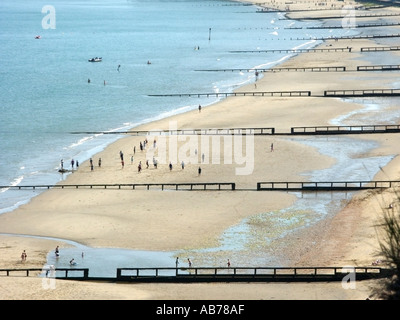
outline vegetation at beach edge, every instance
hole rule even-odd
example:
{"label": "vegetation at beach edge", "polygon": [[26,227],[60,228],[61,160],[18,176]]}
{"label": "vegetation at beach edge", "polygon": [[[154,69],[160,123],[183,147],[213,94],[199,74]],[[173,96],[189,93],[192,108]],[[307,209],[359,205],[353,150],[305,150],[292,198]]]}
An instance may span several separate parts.
{"label": "vegetation at beach edge", "polygon": [[377,226],[382,233],[379,240],[380,254],[386,259],[382,262],[391,268],[392,274],[391,276],[383,280],[378,287],[374,289],[373,296],[379,299],[388,300],[400,300],[400,194],[395,191],[395,201],[387,207],[382,207],[383,215],[380,222]]}

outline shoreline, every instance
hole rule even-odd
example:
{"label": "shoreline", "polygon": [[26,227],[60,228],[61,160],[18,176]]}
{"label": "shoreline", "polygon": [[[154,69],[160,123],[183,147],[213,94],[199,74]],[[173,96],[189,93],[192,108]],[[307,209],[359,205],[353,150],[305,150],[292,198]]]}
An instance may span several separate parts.
{"label": "shoreline", "polygon": [[[313,257],[313,252],[318,252],[320,243],[319,237],[324,234],[324,240],[328,238],[330,242],[337,235],[332,235],[330,232],[336,228],[336,232],[340,226],[343,221],[347,221],[345,213],[352,209],[355,202],[359,202],[359,199],[366,198],[368,197],[368,192],[361,192],[353,201],[352,199],[350,206],[338,214],[339,218],[335,217],[331,219],[321,222],[322,226],[317,226],[310,232],[309,239],[304,240],[296,246],[290,249],[294,251],[298,250],[301,246],[307,253],[295,253],[301,255],[295,264],[299,264],[312,261],[315,261],[315,257]],[[323,167],[329,165],[331,162],[331,160],[316,154],[312,148],[304,148],[304,146],[297,148],[295,144],[288,143],[283,139],[272,137],[271,136],[270,140],[277,141],[276,145],[279,147],[276,151],[284,151],[289,152],[289,150],[295,154],[302,154],[306,149],[305,154],[311,154],[310,158],[306,159],[307,160],[313,159],[314,161],[311,167],[315,170],[315,166],[317,163],[321,163],[317,166]],[[144,124],[135,128],[141,128],[144,130],[155,126],[156,127],[164,125],[173,119],[175,119],[179,124],[179,120],[184,123],[183,127],[188,126],[194,123],[198,123],[198,112],[195,110],[179,115],[177,115],[171,118],[162,119],[151,123]],[[247,99],[235,98],[235,100],[238,99],[238,101],[234,101],[229,98],[219,102],[215,105],[210,106],[210,108],[206,108],[202,111],[202,115],[213,109],[212,112],[215,113],[219,116],[219,119],[225,115],[226,115],[226,111],[230,109],[229,105],[232,104],[239,105],[244,101],[249,101],[254,104],[259,103],[252,99]],[[354,232],[362,228],[357,223],[361,217],[365,216],[367,208],[363,207],[360,212],[356,210],[352,210],[353,213],[358,213],[352,218],[354,219],[352,224],[350,224],[346,232],[338,241],[342,245],[349,245],[347,241],[349,236],[350,238]],[[117,157],[117,153],[120,148],[125,145],[133,145],[131,142],[137,143],[143,137],[123,137],[111,145],[106,148],[108,149],[101,153],[102,156],[105,152],[109,153],[109,149],[113,149],[112,154],[108,159],[110,161],[115,161]],[[327,261],[321,261],[321,263],[329,263],[332,261],[336,262],[341,260],[346,261],[347,257],[341,256],[343,252],[343,248],[341,246],[337,246],[331,249],[330,250],[327,255],[324,254],[317,258],[323,260],[324,257],[328,256],[332,257]],[[331,115],[334,114],[342,114],[339,113],[349,109],[349,105],[343,106],[345,102],[333,102],[333,106],[329,106],[324,110],[320,112],[322,113]],[[374,150],[371,152],[372,154],[381,152],[381,150],[387,148],[392,149],[393,147],[389,142],[385,142],[386,137],[382,138],[376,137],[368,137],[368,139],[372,138],[378,140],[381,144],[382,142],[386,143],[386,146],[380,146],[378,150]],[[290,58],[281,65],[301,64],[301,62],[304,56],[300,54]],[[395,158],[396,161],[391,161],[388,166],[388,175],[398,175],[395,163],[399,162],[399,158]],[[308,167],[307,161],[304,161],[300,166],[296,168],[297,172],[287,172],[287,176],[294,177],[296,176],[298,172],[303,170]],[[193,221],[197,221],[195,216],[203,214],[203,207],[198,207],[190,218],[191,220],[189,224],[185,227],[188,227],[193,224]],[[292,235],[289,242],[294,243],[299,242],[295,240],[299,237],[304,239],[308,236],[300,232]],[[283,101],[283,99],[277,99],[278,103],[282,104],[283,110],[287,111],[291,109],[290,108],[291,101],[287,102]],[[206,117],[206,119],[202,119],[201,122],[204,125],[210,123],[217,123],[215,119],[215,114],[211,118],[211,116]],[[248,200],[248,202],[242,204],[243,206],[242,210],[246,211],[245,209],[249,204],[260,200],[257,195],[253,198]],[[292,120],[294,120],[296,116],[289,116],[289,119],[280,124],[279,130],[283,130],[284,126],[289,123],[293,123]],[[249,207],[248,213],[246,213],[236,216],[237,221],[243,217],[248,215],[252,211],[257,210],[261,210],[261,208],[258,209],[253,207]],[[280,110],[276,111],[270,110],[269,116],[272,116],[273,120],[280,118]],[[179,239],[187,239],[194,235],[190,232],[185,232]],[[257,111],[255,115],[252,120],[254,124],[258,124],[262,122],[261,119],[257,119]],[[168,240],[167,238],[161,238],[158,245],[165,245]],[[259,87],[268,80],[264,77],[258,81],[258,87]],[[85,167],[85,174],[90,174],[88,168],[87,162],[80,164]],[[264,173],[269,172],[270,175],[269,169],[273,167],[273,161],[266,166],[267,171],[263,171]],[[197,199],[193,198],[188,201],[189,209]],[[281,203],[287,203],[291,201],[290,198],[282,197],[285,199],[281,199]],[[233,221],[222,221],[223,219],[219,222],[222,224],[232,225]],[[228,124],[234,118],[223,121],[219,120],[219,123],[225,124],[224,123]],[[195,171],[191,171],[191,179],[197,179]],[[229,197],[225,199],[221,195],[217,195],[221,198],[217,200],[230,201]],[[311,119],[306,120],[312,122],[317,122],[317,117],[311,117]],[[299,75],[296,75],[294,80],[290,80],[289,83],[296,83],[297,77]],[[311,111],[310,106],[305,106],[301,108],[301,110],[306,110],[306,108]],[[141,196],[147,196],[143,193],[134,200],[140,201]],[[284,79],[284,76],[280,75],[277,75],[277,80]],[[325,118],[318,114],[319,119],[323,119],[328,120],[329,116]],[[216,212],[212,212],[212,214],[208,216],[208,219],[212,219],[212,216],[216,214]],[[156,226],[155,231],[158,227],[159,234],[160,227],[162,231],[162,224]],[[74,175],[69,175],[68,180],[75,179]],[[218,233],[215,229],[213,232],[209,233],[210,238],[212,238],[211,234]],[[208,198],[203,198],[201,202],[203,203],[207,202]],[[204,236],[200,243],[205,243],[210,240],[204,240]],[[265,146],[261,146],[258,150],[265,150]],[[23,214],[23,210],[19,210],[22,220]],[[279,174],[275,173],[274,178],[279,178]],[[85,192],[87,197],[91,197],[90,193]],[[323,42],[320,46],[325,46],[327,42]],[[358,106],[353,104],[352,108],[356,109]],[[115,170],[113,170],[113,175],[119,173]],[[296,120],[296,123],[300,123],[304,118],[299,120],[301,121]],[[271,202],[270,205],[272,209],[275,205]],[[247,179],[243,179],[242,183],[250,183],[245,181]],[[179,177],[177,177],[184,180],[188,177]],[[182,232],[182,229],[177,229],[176,232]],[[54,246],[54,242],[51,242],[51,249]],[[160,199],[160,203],[164,203],[168,200],[161,201]],[[79,199],[80,201],[84,201],[84,197]],[[320,159],[322,161],[315,161],[316,158]],[[46,198],[51,199],[57,199],[53,198],[46,196]],[[38,208],[44,205],[39,203]],[[315,107],[319,101],[316,101],[314,105]],[[374,176],[378,176],[381,174],[379,172]],[[231,173],[227,173],[226,176],[229,177]],[[181,198],[180,202],[184,202],[185,200]],[[27,225],[21,227],[22,231]],[[279,85],[278,80],[274,85]],[[240,201],[238,201],[235,206],[239,205]],[[184,118],[188,119],[185,121],[181,120]],[[125,196],[123,200],[128,200]],[[325,233],[328,229],[330,233]],[[249,87],[253,85],[251,84],[246,86]],[[246,122],[245,117],[242,121]],[[313,105],[314,101],[311,101],[312,106]],[[252,111],[255,111],[255,108],[252,108]],[[217,207],[217,209],[222,209],[221,207]],[[167,224],[170,222],[164,220]],[[281,169],[282,172],[286,169]],[[172,216],[173,210],[170,213]],[[198,221],[199,225],[202,222]],[[317,245],[312,243],[317,242]],[[311,229],[306,232],[309,233]],[[331,255],[333,251],[335,254]],[[367,264],[368,261],[364,259]],[[336,110],[338,106],[339,110]],[[392,136],[386,136],[390,138]],[[286,207],[286,204],[282,205]],[[337,254],[336,251],[340,251]],[[263,143],[265,142],[261,142],[260,145]],[[142,218],[145,219],[144,215]],[[238,120],[236,115],[236,120]],[[263,194],[263,199],[265,196]],[[364,221],[363,225],[366,223]],[[330,77],[328,74],[328,78]],[[168,198],[166,195],[166,199]],[[145,220],[143,220],[144,224]],[[367,220],[371,219],[364,219]],[[8,220],[4,219],[6,221]]]}
{"label": "shoreline", "polygon": [[[197,111],[197,107],[192,107],[192,109],[182,112],[181,109],[187,109],[191,106],[189,106],[179,107],[176,109],[165,112],[148,119],[144,119],[136,125],[124,128],[122,132],[129,131],[137,129],[144,128],[163,121],[167,119],[172,119],[177,116]],[[94,146],[89,146],[90,149],[81,152],[89,154],[88,150],[97,149],[101,150],[92,155],[94,157],[99,153],[100,153],[109,146],[119,140],[126,138],[124,133],[121,133],[119,138],[111,139],[114,141],[98,144]],[[14,211],[22,205],[30,204],[29,203],[33,198],[25,199],[19,203],[13,203],[10,207],[1,209],[0,214]],[[247,86],[253,86],[254,80],[248,78],[243,85],[243,83],[234,83],[229,86],[230,90],[228,90],[233,92]],[[65,174],[63,174],[61,179],[57,179],[59,182],[51,183],[41,183],[44,185],[50,185],[62,183],[71,175],[73,170],[66,170]],[[225,98],[215,98],[215,101],[208,104],[202,105],[203,109],[219,104]],[[279,59],[280,62],[275,65],[267,68],[272,68],[281,64],[295,57],[299,53],[296,53],[291,56]],[[106,136],[108,132],[118,132],[121,128],[122,125],[117,128],[104,131],[103,135]],[[20,176],[10,183],[10,186],[19,185]],[[90,157],[87,157],[85,161],[80,163],[81,165],[88,162]],[[81,140],[91,140],[92,137],[85,137]],[[68,167],[71,165],[67,162],[63,165]],[[258,67],[256,66],[249,68],[254,70]],[[75,143],[80,145],[80,140]],[[307,43],[302,44],[299,46],[307,45]],[[99,132],[95,132],[94,135],[98,133]],[[30,186],[32,183],[28,183]],[[97,137],[93,139],[98,139]]]}

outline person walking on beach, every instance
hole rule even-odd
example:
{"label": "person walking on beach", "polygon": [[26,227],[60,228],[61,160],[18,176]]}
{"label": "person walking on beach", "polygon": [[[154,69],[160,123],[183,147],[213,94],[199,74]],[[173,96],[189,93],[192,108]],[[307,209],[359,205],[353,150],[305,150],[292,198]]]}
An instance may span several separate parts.
{"label": "person walking on beach", "polygon": [[202,108],[200,104],[199,104],[198,108],[200,114],[201,111],[201,107]]}
{"label": "person walking on beach", "polygon": [[176,266],[177,269],[179,265],[179,257],[177,257],[175,262]]}
{"label": "person walking on beach", "polygon": [[142,169],[141,160],[138,165],[138,172],[140,173]]}
{"label": "person walking on beach", "polygon": [[190,269],[192,267],[192,263],[190,259],[188,257],[187,261],[188,259],[188,265]]}
{"label": "person walking on beach", "polygon": [[75,162],[73,158],[71,161],[71,165],[72,171],[74,168],[74,166]]}
{"label": "person walking on beach", "polygon": [[170,161],[169,166],[170,171],[172,171],[173,166],[172,165],[172,161],[171,163]]}
{"label": "person walking on beach", "polygon": [[275,151],[274,150],[274,147],[272,142],[270,148],[271,152]]}
{"label": "person walking on beach", "polygon": [[27,250],[23,250],[22,254],[21,255],[21,260],[22,262],[26,261],[27,256],[26,251]]}
{"label": "person walking on beach", "polygon": [[230,268],[231,264],[230,260],[228,258],[227,263],[227,267]]}
{"label": "person walking on beach", "polygon": [[155,157],[153,157],[153,165],[156,170],[157,168],[157,159],[156,161]]}
{"label": "person walking on beach", "polygon": [[61,169],[63,169],[63,159],[61,159]]}
{"label": "person walking on beach", "polygon": [[59,255],[59,247],[58,245],[55,249],[55,254],[57,258]]}
{"label": "person walking on beach", "polygon": [[98,166],[101,167],[102,161],[100,157],[98,160]]}
{"label": "person walking on beach", "polygon": [[133,154],[131,157],[131,164],[133,164],[134,158]]}
{"label": "person walking on beach", "polygon": [[201,173],[202,170],[200,166],[198,169],[198,174],[200,177]]}
{"label": "person walking on beach", "polygon": [[181,164],[182,171],[183,170],[185,166],[184,161],[182,161]]}

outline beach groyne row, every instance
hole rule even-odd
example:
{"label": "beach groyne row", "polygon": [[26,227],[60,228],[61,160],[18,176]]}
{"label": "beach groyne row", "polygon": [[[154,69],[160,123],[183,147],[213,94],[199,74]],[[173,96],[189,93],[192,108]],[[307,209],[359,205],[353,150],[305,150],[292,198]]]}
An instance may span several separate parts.
{"label": "beach groyne row", "polygon": [[207,69],[193,70],[199,72],[260,72],[264,73],[286,72],[343,72],[350,71],[348,72],[357,71],[361,72],[364,71],[393,71],[400,70],[400,65],[367,65],[363,66],[357,66],[355,70],[351,70],[344,66],[317,67],[297,67],[275,68],[266,69],[262,68],[239,68],[217,69]]}
{"label": "beach groyne row", "polygon": [[309,9],[311,8],[305,9],[296,9],[284,10],[278,9],[271,7],[270,8],[266,7],[265,8],[257,10],[256,12],[259,13],[269,13],[273,12],[280,13],[286,13],[300,12],[298,13],[305,12],[325,11],[336,11],[340,9],[336,8],[319,8]]}
{"label": "beach groyne row", "polygon": [[346,71],[346,66],[330,66],[328,67],[303,67],[269,68],[242,68],[220,69],[204,69],[196,70],[194,71],[211,72],[236,72],[234,71],[243,72],[298,72],[342,72]]}
{"label": "beach groyne row", "polygon": [[284,281],[290,282],[301,281],[340,281],[351,273],[355,275],[358,280],[362,280],[379,278],[387,276],[390,272],[390,270],[378,267],[357,267],[353,268],[337,267],[237,267],[192,267],[188,268],[118,268],[117,271],[116,281],[135,282],[234,282],[261,282]]}
{"label": "beach groyne row", "polygon": [[257,190],[260,191],[349,191],[354,190],[377,189],[385,189],[393,187],[398,185],[400,181],[324,181],[319,182],[257,182]]}
{"label": "beach groyne row", "polygon": [[[353,16],[357,19],[358,18],[365,18],[384,17],[393,17],[400,16],[400,14],[398,13],[379,13],[375,14],[361,14]],[[312,17],[308,17],[305,19],[303,20],[329,20],[327,19],[333,20],[338,19],[342,19],[346,17],[345,15],[335,16],[331,15],[333,16],[326,16]],[[277,20],[287,20],[287,18],[280,18]]]}
{"label": "beach groyne row", "polygon": [[363,90],[355,89],[349,89],[347,90],[325,90],[324,92],[324,96],[327,97],[369,97],[390,96],[399,96],[400,94],[400,89],[367,89]]}
{"label": "beach groyne row", "polygon": [[400,125],[384,125],[380,125],[336,126],[303,126],[291,127],[290,131],[288,132],[277,133],[275,127],[255,128],[223,128],[191,129],[167,130],[152,130],[146,131],[138,130],[105,132],[97,131],[71,132],[69,133],[73,134],[114,134],[118,135],[123,134],[127,134],[135,136],[160,136],[183,135],[265,135],[299,135],[342,134],[351,134],[355,133],[360,134],[389,133],[395,133],[400,132]]}
{"label": "beach groyne row", "polygon": [[[267,27],[254,28],[252,29],[259,30],[277,30],[281,29],[286,30],[304,30],[313,29],[317,30],[322,29],[342,29],[344,28],[341,24],[339,25],[315,26],[297,27],[285,27],[281,28]],[[400,23],[395,22],[397,23],[391,22],[393,23],[376,23],[362,24],[358,24],[354,27],[359,28],[365,28],[384,27],[388,27],[399,26],[400,24]],[[251,30],[251,28],[248,29]]]}
{"label": "beach groyne row", "polygon": [[[265,97],[310,97],[312,96],[317,97],[321,97],[321,95],[312,95],[312,91],[303,90],[301,91],[277,91],[271,92],[259,91],[237,92],[229,92],[197,93],[184,93],[162,94],[152,94],[147,96],[152,97],[198,97],[196,98],[205,97],[231,97],[242,96]],[[325,97],[369,97],[392,96],[400,96],[400,89],[348,89],[346,90],[325,90],[322,96]]]}
{"label": "beach groyne row", "polygon": [[3,189],[26,190],[47,189],[114,189],[147,190],[158,190],[193,191],[191,190],[198,191],[202,190],[207,191],[212,190],[216,191],[227,190],[235,190],[235,183],[221,182],[215,182],[211,183],[150,183],[128,184],[66,184],[44,185],[27,185],[5,186],[0,186],[0,190]]}
{"label": "beach groyne row", "polygon": [[0,186],[0,189],[26,190],[49,189],[96,189],[139,190],[170,191],[256,191],[336,191],[355,190],[391,188],[399,185],[400,181],[325,181],[285,182],[273,181],[271,182],[257,182],[257,189],[248,188],[236,189],[236,183],[217,182],[211,183],[172,183],[128,184],[74,184],[68,185],[64,184],[48,185],[28,185],[6,186]]}
{"label": "beach groyne row", "polygon": [[50,268],[50,266],[41,269],[37,268],[27,269],[0,269],[0,276],[24,276],[28,277],[33,276],[51,279],[70,280],[91,281],[134,282],[169,282],[173,283],[186,282],[269,282],[278,281],[293,282],[297,281],[301,282],[306,281],[341,281],[350,274],[354,275],[357,280],[361,280],[385,278],[392,273],[392,270],[379,267],[201,267],[179,268],[167,267],[155,268],[117,268],[115,277],[111,277],[90,276],[89,268]]}
{"label": "beach groyne row", "polygon": [[357,126],[316,126],[292,127],[290,133],[296,135],[316,135],[320,134],[324,135],[335,134],[364,134],[387,133],[396,133],[400,132],[400,125],[361,125]]}
{"label": "beach groyne row", "polygon": [[[304,53],[337,52],[352,52],[354,48],[350,47],[343,48],[339,47],[340,48],[333,47],[335,48],[331,48],[297,49],[286,49],[264,50],[237,50],[229,51],[229,53]],[[359,52],[371,52],[392,51],[400,51],[400,46],[374,46],[372,47],[361,47]]]}
{"label": "beach groyne row", "polygon": [[380,46],[377,46],[373,47],[363,47],[359,50],[362,52],[374,52],[391,51],[398,51],[400,50],[400,46],[386,46],[384,47]]}
{"label": "beach groyne row", "polygon": [[[313,37],[293,38],[288,38],[291,40],[298,40],[305,41],[318,40],[322,41],[333,40],[349,40],[366,39],[370,39],[389,38],[393,38],[400,37],[400,34],[384,34],[382,35],[368,35],[350,36],[346,36],[334,37],[330,36],[326,37]],[[277,40],[287,40],[286,38],[284,39],[274,39]],[[264,39],[267,40],[272,40],[270,39]]]}
{"label": "beach groyne row", "polygon": [[351,48],[349,47],[345,47],[347,48],[321,48],[301,49],[282,49],[262,50],[239,50],[229,51],[229,53],[308,53],[329,52],[344,52],[346,51],[351,52]]}
{"label": "beach groyne row", "polygon": [[165,94],[151,94],[147,96],[154,97],[196,97],[200,98],[201,97],[218,97],[241,96],[254,96],[287,97],[300,97],[311,96],[311,91],[289,91],[259,92],[250,91],[246,92],[224,92],[202,93],[187,93]]}
{"label": "beach groyne row", "polygon": [[236,135],[234,134],[243,135],[247,134],[258,135],[270,135],[275,133],[275,128],[270,127],[262,128],[253,128],[250,127],[246,128],[216,128],[190,129],[168,130],[150,130],[148,131],[138,130],[105,132],[96,132],[90,131],[82,132],[71,132],[71,134],[127,134],[135,136],[156,136],[179,135]]}
{"label": "beach groyne row", "polygon": [[[400,24],[400,23],[372,23],[370,24],[357,24],[356,28],[367,28],[380,27],[384,27],[399,26]],[[321,26],[301,27],[287,27],[283,29],[287,29],[290,30],[293,29],[326,29],[343,29],[343,26],[341,25],[333,25],[335,26],[329,25],[331,26]]]}
{"label": "beach groyne row", "polygon": [[357,66],[357,71],[393,71],[400,70],[400,65],[371,65],[367,66]]}

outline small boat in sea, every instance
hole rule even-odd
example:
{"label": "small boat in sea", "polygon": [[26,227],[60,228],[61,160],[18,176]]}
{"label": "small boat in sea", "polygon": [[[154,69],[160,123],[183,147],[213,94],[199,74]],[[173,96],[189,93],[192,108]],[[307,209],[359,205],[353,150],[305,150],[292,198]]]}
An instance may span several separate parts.
{"label": "small boat in sea", "polygon": [[35,39],[41,39],[41,37],[42,36],[39,35],[35,36]]}
{"label": "small boat in sea", "polygon": [[92,58],[87,61],[91,62],[101,62],[102,60],[102,58],[100,57],[94,57],[96,58]]}

